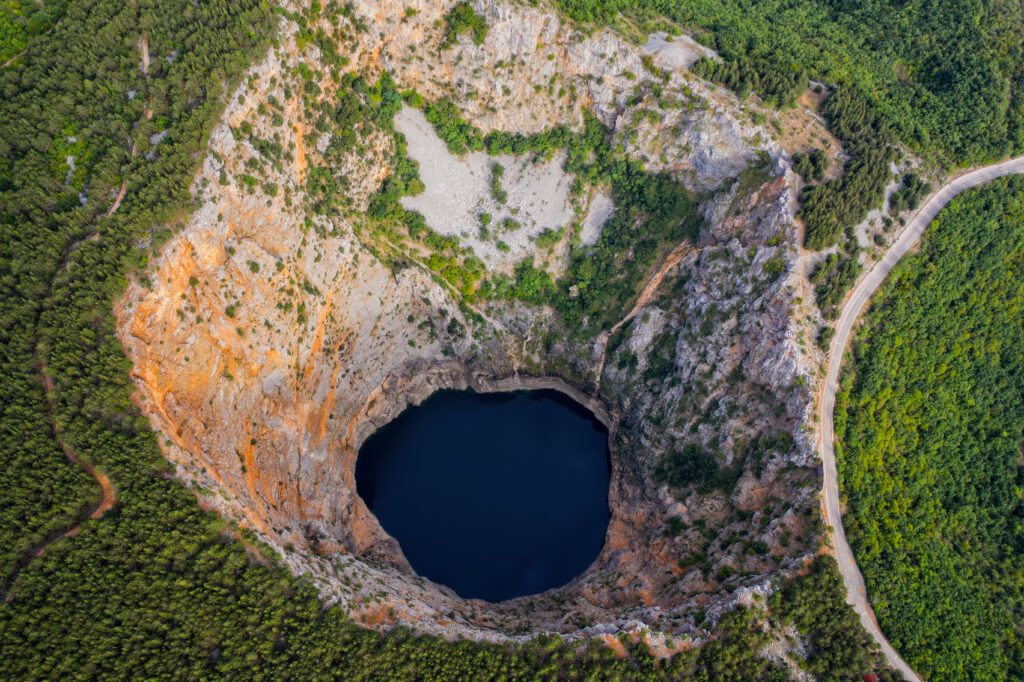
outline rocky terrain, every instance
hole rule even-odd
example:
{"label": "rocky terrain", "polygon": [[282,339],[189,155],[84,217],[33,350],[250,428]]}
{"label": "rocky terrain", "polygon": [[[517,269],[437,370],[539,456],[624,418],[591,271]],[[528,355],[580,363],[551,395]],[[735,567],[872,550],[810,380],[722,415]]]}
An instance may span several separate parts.
{"label": "rocky terrain", "polygon": [[[820,473],[808,435],[815,361],[804,318],[793,315],[803,282],[794,216],[798,178],[790,171],[787,147],[728,94],[687,73],[688,62],[661,37],[645,49],[607,31],[583,32],[548,9],[489,0],[473,2],[489,28],[479,46],[465,33],[445,47],[445,3],[356,0],[345,8],[289,5],[278,44],[251,71],[211,136],[207,158],[194,186],[197,208],[118,305],[121,337],[133,365],[140,405],[161,436],[166,454],[204,503],[255,530],[297,572],[309,575],[325,597],[371,627],[408,623],[419,630],[495,641],[547,630],[577,636],[641,630],[665,652],[700,640],[721,612],[770,591],[778,576],[799,570],[818,546]],[[556,386],[590,407],[611,429],[611,522],[603,551],[588,571],[563,588],[498,604],[461,600],[450,589],[419,578],[355,492],[354,465],[359,446],[374,429],[442,387],[493,390]],[[700,204],[698,237],[663,246],[627,306],[593,334],[570,327],[551,305],[480,294],[481,281],[511,272],[523,261],[562,277],[574,257],[596,244],[618,207],[610,188],[564,171],[565,148],[546,156],[449,152],[411,98],[392,119],[342,125],[334,103],[358,92],[364,106],[374,106],[379,92],[355,87],[346,74],[374,83],[387,73],[399,89],[431,102],[450,99],[464,119],[481,130],[533,135],[558,126],[581,132],[591,114],[609,130],[611,149],[652,173],[669,173]],[[373,212],[375,198],[407,157],[418,162],[418,192],[406,192],[400,204],[423,215],[433,241],[402,232]],[[472,219],[485,211],[499,222],[513,212],[520,226],[486,238]],[[502,164],[507,203],[492,197],[492,161]],[[799,129],[829,137],[811,113],[804,112]]]}

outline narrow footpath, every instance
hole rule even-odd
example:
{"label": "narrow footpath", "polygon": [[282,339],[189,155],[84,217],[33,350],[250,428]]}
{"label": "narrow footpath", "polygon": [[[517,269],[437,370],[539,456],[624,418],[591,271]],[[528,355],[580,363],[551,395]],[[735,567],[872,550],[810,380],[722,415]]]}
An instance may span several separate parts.
{"label": "narrow footpath", "polygon": [[[25,552],[4,584],[0,585],[0,603],[5,603],[11,599],[11,590],[21,572],[35,559],[42,556],[50,545],[59,540],[77,535],[85,521],[100,518],[119,502],[116,491],[107,475],[77,455],[73,448],[62,438],[54,410],[55,400],[55,382],[37,351],[39,372],[44,391],[52,438],[58,443],[67,459],[95,479],[100,489],[100,496],[94,503],[84,508],[69,527],[55,530]],[[84,241],[96,241],[100,237],[97,224],[89,234],[71,243],[66,250],[58,272],[65,269],[70,265],[72,254]],[[149,58],[148,37],[142,34],[137,44],[140,54],[140,69],[148,77]],[[125,176],[111,205],[103,215],[107,219],[116,213],[127,193],[127,179]],[[51,300],[54,295],[54,281],[51,279],[46,300]],[[129,140],[129,156],[134,158],[136,151],[133,142]],[[147,119],[151,117],[152,111],[147,102],[143,115]],[[18,54],[2,66],[7,66]]]}
{"label": "narrow footpath", "polygon": [[43,367],[40,372],[46,399],[48,419],[50,423],[52,437],[60,446],[65,456],[70,462],[84,470],[95,479],[100,488],[100,496],[95,502],[82,509],[69,527],[53,531],[39,542],[24,552],[0,593],[2,603],[8,602],[12,597],[12,589],[22,571],[34,560],[44,555],[48,547],[59,540],[77,535],[85,521],[100,518],[117,503],[118,499],[109,477],[81,458],[77,454],[61,436],[53,409],[55,385],[52,378]]}

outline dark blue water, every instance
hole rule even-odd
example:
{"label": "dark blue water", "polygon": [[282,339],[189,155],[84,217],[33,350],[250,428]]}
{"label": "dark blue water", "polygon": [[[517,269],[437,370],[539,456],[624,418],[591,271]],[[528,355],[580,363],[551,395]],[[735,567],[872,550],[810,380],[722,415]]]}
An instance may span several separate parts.
{"label": "dark blue water", "polygon": [[585,409],[560,393],[545,390],[491,394],[457,391],[437,392],[418,407],[411,408],[367,439],[358,456],[356,472],[357,491],[388,533],[396,538],[416,573],[454,589],[460,596],[495,602],[564,585],[585,570],[601,551],[610,516],[608,502],[610,471],[606,429]]}

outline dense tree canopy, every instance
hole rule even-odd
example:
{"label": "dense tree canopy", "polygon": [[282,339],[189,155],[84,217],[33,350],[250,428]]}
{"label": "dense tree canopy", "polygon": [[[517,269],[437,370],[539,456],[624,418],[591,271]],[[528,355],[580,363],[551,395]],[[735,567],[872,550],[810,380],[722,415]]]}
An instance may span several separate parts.
{"label": "dense tree canopy", "polygon": [[1024,473],[1020,452],[1024,438],[1024,272],[1024,178],[1013,177],[961,195],[947,206],[926,233],[921,251],[898,265],[877,299],[857,340],[835,414],[842,493],[850,505],[845,524],[883,629],[912,666],[933,680],[1009,680],[1024,677],[1024,644],[1019,627],[1024,620]]}
{"label": "dense tree canopy", "polygon": [[13,59],[23,51],[31,40],[51,29],[55,21],[62,13],[64,4],[63,0],[3,0],[0,4],[0,63]]}

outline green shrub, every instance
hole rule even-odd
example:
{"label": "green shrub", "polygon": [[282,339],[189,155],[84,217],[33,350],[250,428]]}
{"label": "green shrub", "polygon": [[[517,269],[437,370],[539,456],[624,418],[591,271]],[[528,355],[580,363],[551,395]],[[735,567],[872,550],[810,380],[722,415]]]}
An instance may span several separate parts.
{"label": "green shrub", "polygon": [[793,169],[807,181],[820,181],[823,177],[828,168],[828,157],[821,149],[814,149],[809,152],[793,154]]}
{"label": "green shrub", "polygon": [[479,46],[483,44],[488,31],[488,26],[484,17],[476,12],[469,2],[464,1],[456,4],[449,10],[444,19],[446,28],[442,48],[443,49],[453,46],[457,41],[460,35],[468,33],[475,45]]}

